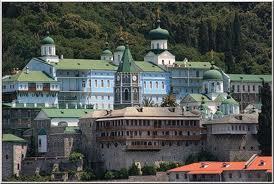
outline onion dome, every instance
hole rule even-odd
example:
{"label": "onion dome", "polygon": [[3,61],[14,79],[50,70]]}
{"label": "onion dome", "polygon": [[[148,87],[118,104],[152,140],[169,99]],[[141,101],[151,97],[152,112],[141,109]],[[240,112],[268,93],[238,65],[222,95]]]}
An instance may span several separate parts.
{"label": "onion dome", "polygon": [[119,45],[115,50],[115,52],[124,52],[125,48],[124,44],[124,40],[121,36],[119,40]]}
{"label": "onion dome", "polygon": [[224,104],[235,105],[239,105],[239,103],[235,100],[229,95],[228,94],[227,99],[226,99],[221,103]]}
{"label": "onion dome", "polygon": [[211,70],[206,71],[203,76],[203,80],[221,80],[221,81],[223,80],[223,76],[222,76],[221,72],[215,69],[214,70],[214,65],[212,61],[211,64],[212,65],[210,69]]}
{"label": "onion dome", "polygon": [[106,46],[102,53],[103,56],[112,56],[112,52],[108,49],[108,44],[110,43],[106,42],[106,44],[105,42]]}
{"label": "onion dome", "polygon": [[152,30],[149,32],[149,36],[151,40],[167,40],[169,37],[169,33],[166,29],[162,29],[160,26],[160,20],[158,20],[157,23],[158,23],[158,27],[157,28]]}
{"label": "onion dome", "polygon": [[40,42],[43,44],[54,44],[54,40],[49,36],[49,32],[47,30],[47,37],[46,37]]}

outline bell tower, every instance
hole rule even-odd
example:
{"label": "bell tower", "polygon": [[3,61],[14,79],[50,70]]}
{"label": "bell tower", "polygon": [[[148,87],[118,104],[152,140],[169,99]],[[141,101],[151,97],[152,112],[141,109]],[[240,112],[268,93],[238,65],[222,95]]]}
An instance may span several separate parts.
{"label": "bell tower", "polygon": [[140,73],[141,69],[136,65],[132,57],[128,44],[127,43],[125,49],[120,65],[119,63],[118,69],[115,75],[114,98],[114,109],[118,109],[127,107],[138,106],[140,105],[140,91],[141,93],[140,86]]}

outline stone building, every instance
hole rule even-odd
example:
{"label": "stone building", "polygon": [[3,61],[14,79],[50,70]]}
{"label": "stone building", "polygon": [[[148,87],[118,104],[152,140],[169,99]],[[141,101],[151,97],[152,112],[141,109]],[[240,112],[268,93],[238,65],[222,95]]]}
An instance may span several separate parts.
{"label": "stone building", "polygon": [[206,127],[207,137],[207,149],[213,154],[217,156],[219,160],[226,161],[235,161],[246,160],[254,154],[260,153],[259,148],[259,144],[256,138],[258,122],[258,113],[253,113],[251,114],[243,114],[226,116],[207,121],[202,125]]}
{"label": "stone building", "polygon": [[80,149],[81,139],[81,133],[78,126],[78,122],[80,117],[92,111],[91,109],[42,109],[35,119],[35,122],[33,126],[33,131],[35,150],[36,155],[43,156],[63,156],[67,157],[73,151]]}
{"label": "stone building", "polygon": [[19,176],[21,173],[21,166],[22,162],[25,158],[27,150],[27,144],[25,140],[21,138],[11,134],[3,134],[2,139],[2,176],[4,180],[10,177],[15,176]]}
{"label": "stone building", "polygon": [[122,168],[127,168],[131,166],[133,162],[140,162],[142,166],[145,164],[153,164],[157,161],[166,161],[183,162],[189,155],[200,151],[205,143],[204,137],[201,134],[201,127],[200,123],[201,117],[199,112],[195,111],[184,111],[180,108],[150,107],[128,107],[123,109],[110,111],[101,110],[92,112],[80,119],[79,125],[82,132],[82,142],[84,142],[82,149],[90,165],[96,168],[104,168],[109,170],[113,169],[118,170]]}
{"label": "stone building", "polygon": [[230,88],[233,92],[232,96],[240,103],[240,110],[243,111],[247,106],[251,104],[256,106],[256,108],[260,108],[260,99],[259,92],[262,85],[262,81],[263,81],[269,84],[269,85],[272,90],[272,75],[258,75],[238,74],[229,74],[230,80]]}
{"label": "stone building", "polygon": [[169,170],[167,172],[170,181],[177,182],[195,182],[199,181],[204,182],[249,182],[266,182],[272,180],[272,156],[261,156],[253,155],[248,161],[244,162],[209,162],[205,161],[205,162],[194,163],[180,167]]}

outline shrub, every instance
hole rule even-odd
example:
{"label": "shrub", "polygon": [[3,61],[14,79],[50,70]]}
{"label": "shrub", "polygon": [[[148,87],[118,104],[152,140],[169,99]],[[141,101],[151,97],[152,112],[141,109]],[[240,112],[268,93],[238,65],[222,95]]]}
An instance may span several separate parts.
{"label": "shrub", "polygon": [[129,167],[128,174],[130,176],[134,176],[139,175],[139,169],[135,164],[134,162],[130,168]]}
{"label": "shrub", "polygon": [[105,179],[110,180],[115,178],[115,175],[113,171],[107,171],[104,176]]}
{"label": "shrub", "polygon": [[163,162],[158,165],[161,167],[157,168],[157,171],[165,172],[166,171],[177,167],[180,165],[178,163],[170,162]]}
{"label": "shrub", "polygon": [[198,153],[193,155],[192,153],[190,156],[188,156],[185,162],[185,164],[190,164],[195,162],[206,161],[218,161],[218,158],[214,155],[208,151],[202,150]]}
{"label": "shrub", "polygon": [[128,179],[128,174],[129,176],[128,171],[126,168],[122,168],[119,172],[118,170],[118,175],[119,173],[118,179]]}
{"label": "shrub", "polygon": [[152,165],[145,165],[142,169],[142,174],[145,175],[156,175],[156,167]]}
{"label": "shrub", "polygon": [[69,156],[69,160],[72,162],[76,162],[84,158],[84,155],[82,153],[76,152],[72,152]]}
{"label": "shrub", "polygon": [[85,171],[81,174],[80,179],[82,181],[86,181],[95,180],[96,178],[95,174],[93,172],[89,171]]}

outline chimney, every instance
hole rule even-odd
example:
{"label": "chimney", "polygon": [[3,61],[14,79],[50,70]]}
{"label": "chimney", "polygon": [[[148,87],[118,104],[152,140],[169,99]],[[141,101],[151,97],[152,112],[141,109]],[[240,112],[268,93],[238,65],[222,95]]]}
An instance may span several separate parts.
{"label": "chimney", "polygon": [[63,60],[63,55],[60,55],[60,59]]}
{"label": "chimney", "polygon": [[201,162],[201,167],[199,168],[205,168],[206,164],[206,163]]}
{"label": "chimney", "polygon": [[26,74],[29,74],[29,67],[26,67]]}
{"label": "chimney", "polygon": [[262,159],[261,161],[260,159],[259,166],[263,166],[265,163]]}

